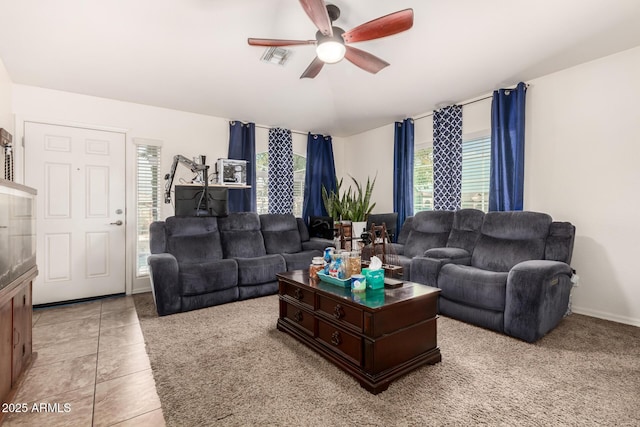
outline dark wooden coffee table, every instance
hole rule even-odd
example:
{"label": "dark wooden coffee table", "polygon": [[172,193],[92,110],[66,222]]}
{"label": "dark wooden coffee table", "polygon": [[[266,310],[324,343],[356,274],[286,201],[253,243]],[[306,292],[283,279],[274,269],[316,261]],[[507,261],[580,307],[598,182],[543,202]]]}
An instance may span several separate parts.
{"label": "dark wooden coffee table", "polygon": [[276,328],[288,333],[319,353],[357,379],[362,387],[375,394],[385,390],[393,380],[422,365],[438,363],[442,358],[437,343],[437,299],[440,289],[406,281],[402,287],[391,289],[369,290],[363,293],[353,293],[349,289],[309,278],[308,270],[299,270],[279,274],[279,317]]}

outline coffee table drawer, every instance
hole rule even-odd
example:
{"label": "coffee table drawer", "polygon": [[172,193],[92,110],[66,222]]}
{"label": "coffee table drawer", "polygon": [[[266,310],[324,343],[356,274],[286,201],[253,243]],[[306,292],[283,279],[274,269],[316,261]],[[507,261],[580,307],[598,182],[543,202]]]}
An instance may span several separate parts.
{"label": "coffee table drawer", "polygon": [[297,306],[287,302],[281,301],[282,308],[284,313],[281,312],[281,317],[287,318],[289,322],[311,336],[314,336],[314,323],[315,323],[313,314]]}
{"label": "coffee table drawer", "polygon": [[327,346],[333,351],[345,357],[357,365],[361,367],[362,357],[362,338],[322,320],[318,320],[318,334],[317,339]]}
{"label": "coffee table drawer", "polygon": [[287,296],[294,299],[300,303],[305,305],[312,310],[314,307],[314,292],[308,290],[290,283],[281,281],[279,287],[280,285],[280,294]]}
{"label": "coffee table drawer", "polygon": [[355,328],[358,332],[362,332],[363,318],[363,312],[359,309],[346,304],[344,302],[321,295],[318,295],[318,311],[333,318],[340,323],[343,323],[346,327]]}

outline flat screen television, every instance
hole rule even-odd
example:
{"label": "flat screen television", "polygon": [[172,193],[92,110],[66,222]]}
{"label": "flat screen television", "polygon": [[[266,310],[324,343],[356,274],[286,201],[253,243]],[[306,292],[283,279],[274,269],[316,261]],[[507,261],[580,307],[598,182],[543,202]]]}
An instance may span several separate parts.
{"label": "flat screen television", "polygon": [[214,216],[219,217],[228,215],[228,188],[208,187],[207,191],[208,209],[204,196],[204,187],[196,185],[175,185],[175,216]]}

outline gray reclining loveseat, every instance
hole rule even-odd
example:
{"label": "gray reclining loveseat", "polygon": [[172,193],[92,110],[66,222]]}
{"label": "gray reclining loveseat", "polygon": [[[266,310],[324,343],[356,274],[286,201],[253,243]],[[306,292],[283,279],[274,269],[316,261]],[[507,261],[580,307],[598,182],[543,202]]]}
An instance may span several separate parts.
{"label": "gray reclining loveseat", "polygon": [[[403,226],[396,249],[401,255],[401,263],[410,265],[405,271],[405,279],[441,288],[438,310],[441,314],[504,333],[531,342],[538,340],[558,324],[567,311],[572,283],[571,279],[573,272],[570,266],[576,227],[567,222],[554,222],[548,214],[533,212],[483,212],[472,209],[463,209],[455,212],[433,211],[418,213]],[[443,233],[447,235],[443,245]]]}
{"label": "gray reclining loveseat", "polygon": [[163,315],[202,308],[234,301],[277,293],[277,273],[309,266],[313,257],[322,255],[322,250],[332,242],[322,239],[310,239],[306,226],[302,220],[291,215],[244,213],[233,213],[226,217],[172,217],[152,223],[150,227],[150,247],[152,255],[148,258],[153,295],[158,314]]}

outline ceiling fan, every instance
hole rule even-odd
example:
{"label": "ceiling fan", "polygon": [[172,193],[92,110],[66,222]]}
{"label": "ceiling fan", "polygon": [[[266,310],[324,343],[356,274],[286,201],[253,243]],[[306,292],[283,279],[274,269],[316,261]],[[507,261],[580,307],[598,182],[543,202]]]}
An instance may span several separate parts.
{"label": "ceiling fan", "polygon": [[352,43],[371,40],[396,34],[410,29],[413,24],[413,9],[406,9],[386,15],[365,23],[347,31],[332,24],[341,15],[338,7],[332,4],[325,4],[323,0],[299,0],[306,13],[318,29],[315,40],[292,40],[253,38],[248,38],[248,44],[254,46],[279,47],[299,45],[316,45],[316,57],[304,72],[300,78],[314,78],[321,70],[325,63],[336,63],[345,58],[365,71],[375,74],[390,64],[383,60],[369,53],[348,45]]}

